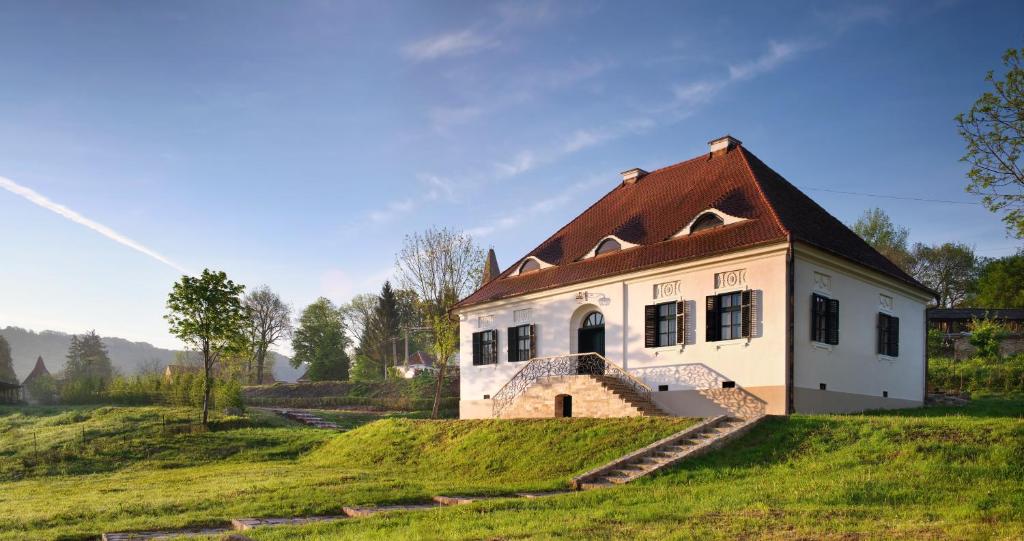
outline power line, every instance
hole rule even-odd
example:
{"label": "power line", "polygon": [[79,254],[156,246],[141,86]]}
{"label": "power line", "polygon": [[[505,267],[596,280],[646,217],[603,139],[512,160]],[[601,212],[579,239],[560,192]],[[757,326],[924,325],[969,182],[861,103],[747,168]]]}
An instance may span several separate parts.
{"label": "power line", "polygon": [[861,196],[878,198],[926,202],[952,204],[969,205],[980,205],[983,203],[975,202],[945,200],[903,196],[857,192],[828,189],[821,188],[805,187],[801,186],[800,188],[806,190],[817,191],[840,194]]}

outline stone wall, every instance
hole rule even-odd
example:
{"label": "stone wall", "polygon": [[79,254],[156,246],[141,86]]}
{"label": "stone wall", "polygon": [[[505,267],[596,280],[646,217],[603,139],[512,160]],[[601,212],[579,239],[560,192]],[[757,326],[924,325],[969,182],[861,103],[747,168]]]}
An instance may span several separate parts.
{"label": "stone wall", "polygon": [[589,417],[610,418],[642,415],[637,409],[590,376],[581,375],[551,376],[538,380],[531,385],[501,414],[501,418],[549,418],[556,417],[556,398],[560,395],[568,395],[572,397],[572,417]]}
{"label": "stone wall", "polygon": [[[1000,343],[1000,354],[1003,356],[1012,356],[1020,353],[1024,353],[1024,334],[1012,334],[1003,338]],[[954,359],[967,359],[975,356],[976,348],[970,342],[970,335],[963,335],[955,338],[953,342]]]}

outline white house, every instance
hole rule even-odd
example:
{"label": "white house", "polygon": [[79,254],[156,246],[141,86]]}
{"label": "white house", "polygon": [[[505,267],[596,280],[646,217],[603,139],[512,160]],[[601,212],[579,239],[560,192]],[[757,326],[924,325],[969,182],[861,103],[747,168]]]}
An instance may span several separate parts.
{"label": "white house", "polygon": [[921,406],[925,391],[925,307],[934,295],[743,147],[740,141],[728,136],[711,141],[709,153],[651,172],[633,168],[622,174],[622,183],[499,275],[492,259],[483,286],[454,307],[461,326],[461,418],[642,415],[661,412],[681,416],[780,414]]}

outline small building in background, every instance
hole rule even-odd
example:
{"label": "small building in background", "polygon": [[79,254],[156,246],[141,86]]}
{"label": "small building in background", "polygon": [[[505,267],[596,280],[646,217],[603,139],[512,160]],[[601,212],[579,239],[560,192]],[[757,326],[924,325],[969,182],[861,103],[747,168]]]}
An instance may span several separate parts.
{"label": "small building in background", "polygon": [[13,383],[4,381],[0,381],[0,404],[14,404],[21,401],[22,393],[22,387],[16,383]]}
{"label": "small building in background", "polygon": [[[38,356],[34,368],[22,383],[25,400],[31,404],[50,403],[54,398],[55,388],[53,376],[48,370],[42,357]],[[41,396],[44,392],[47,396]]]}
{"label": "small building in background", "polygon": [[172,385],[175,381],[184,376],[198,376],[202,374],[202,367],[176,364],[170,364],[165,368],[164,375],[164,382]]}
{"label": "small building in background", "polygon": [[405,379],[409,379],[424,372],[433,372],[436,370],[434,357],[427,353],[421,351],[417,351],[409,356],[406,360],[405,365],[396,367]]}

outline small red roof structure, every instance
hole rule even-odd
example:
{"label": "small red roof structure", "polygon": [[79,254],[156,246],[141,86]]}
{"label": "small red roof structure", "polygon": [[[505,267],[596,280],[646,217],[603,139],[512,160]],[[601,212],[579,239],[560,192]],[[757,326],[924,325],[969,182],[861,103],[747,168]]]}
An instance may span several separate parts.
{"label": "small red roof structure", "polygon": [[43,376],[49,376],[51,375],[46,367],[42,357],[38,355],[34,368],[21,384],[27,386],[31,382],[36,379]]}
{"label": "small red roof structure", "polygon": [[[742,146],[741,141],[723,136],[720,149],[649,173],[633,169],[624,181],[517,262],[456,305],[460,308],[629,272],[780,242],[801,242],[885,274],[924,291],[930,291],[865,242],[859,236]],[[715,209],[743,220],[689,234],[678,234],[708,209]],[[597,257],[586,257],[602,239],[613,236],[635,246]],[[528,257],[544,262],[537,270],[521,274],[517,271]]]}
{"label": "small red roof structure", "polygon": [[420,365],[425,366],[433,366],[435,360],[433,356],[422,351],[417,351],[409,356],[406,360],[406,366]]}

